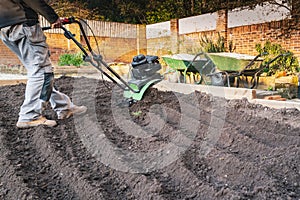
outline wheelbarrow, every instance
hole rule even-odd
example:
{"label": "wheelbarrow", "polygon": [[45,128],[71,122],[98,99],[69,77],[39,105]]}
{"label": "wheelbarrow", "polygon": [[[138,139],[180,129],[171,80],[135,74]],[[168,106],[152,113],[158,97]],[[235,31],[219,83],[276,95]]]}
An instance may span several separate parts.
{"label": "wheelbarrow", "polygon": [[248,88],[252,89],[258,86],[259,81],[259,77],[262,73],[264,69],[268,68],[270,64],[277,60],[280,57],[288,55],[288,53],[279,54],[269,61],[263,64],[263,56],[269,53],[264,52],[253,57],[249,55],[244,54],[232,53],[209,53],[208,55],[212,60],[216,66],[219,71],[208,75],[212,77],[212,78],[219,77],[219,80],[223,76],[225,81],[224,85],[231,86],[236,78],[236,87],[239,87],[241,82],[244,88]]}
{"label": "wheelbarrow", "polygon": [[256,56],[251,56],[251,55],[227,52],[222,52],[220,53],[208,53],[208,56],[216,66],[217,69],[216,72],[210,74],[207,76],[210,76],[212,80],[212,85],[216,85],[221,86],[227,85],[229,88],[234,83],[236,76],[237,78],[237,87],[239,87],[239,84],[241,80],[240,77],[246,74],[247,74],[247,77],[255,74],[256,70],[260,68],[263,58],[261,58],[262,55],[260,54]]}
{"label": "wheelbarrow", "polygon": [[189,73],[193,73],[200,76],[200,80],[196,80],[196,84],[200,84],[204,81],[206,84],[207,80],[206,74],[208,74],[214,71],[215,67],[214,63],[207,57],[205,53],[202,52],[195,55],[189,54],[177,54],[170,56],[162,56],[162,58],[167,65],[172,69],[180,73],[180,77],[178,82],[181,82],[186,83],[186,75]]}

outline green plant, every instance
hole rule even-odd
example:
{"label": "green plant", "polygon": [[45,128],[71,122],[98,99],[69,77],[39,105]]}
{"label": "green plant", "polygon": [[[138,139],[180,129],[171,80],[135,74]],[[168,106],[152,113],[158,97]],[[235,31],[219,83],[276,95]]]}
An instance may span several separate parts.
{"label": "green plant", "polygon": [[60,55],[58,63],[58,65],[63,66],[76,66],[78,67],[83,65],[84,64],[83,57],[83,53],[79,52],[80,53],[70,54],[64,54]]}
{"label": "green plant", "polygon": [[138,111],[136,112],[132,112],[132,115],[137,117],[142,115],[142,111]]}
{"label": "green plant", "polygon": [[268,86],[267,90],[269,91],[273,91],[273,87],[272,86]]}
{"label": "green plant", "polygon": [[228,51],[230,52],[234,52],[236,48],[235,44],[234,44],[233,40],[229,40],[228,43]]}
{"label": "green plant", "polygon": [[279,44],[274,43],[273,45],[270,41],[267,41],[263,46],[260,44],[256,44],[255,48],[256,48],[257,52],[260,53],[267,52],[267,55],[264,56],[264,64],[270,61],[278,55],[283,54],[285,55],[280,57],[279,58],[270,64],[268,68],[264,69],[264,73],[265,71],[269,76],[274,75],[278,72],[284,71],[285,72],[289,75],[299,72],[299,64],[298,59],[294,56],[292,52],[286,50]]}
{"label": "green plant", "polygon": [[200,46],[202,50],[203,51],[208,53],[217,52],[224,52],[226,51],[225,44],[225,38],[218,33],[218,37],[216,41],[215,42],[212,38],[208,38],[208,37],[209,36],[205,35],[200,38],[199,37]]}

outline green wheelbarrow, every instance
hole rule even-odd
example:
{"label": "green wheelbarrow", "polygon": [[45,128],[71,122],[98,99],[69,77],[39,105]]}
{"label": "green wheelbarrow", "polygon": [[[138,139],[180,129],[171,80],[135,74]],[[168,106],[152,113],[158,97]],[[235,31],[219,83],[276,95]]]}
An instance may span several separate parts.
{"label": "green wheelbarrow", "polygon": [[[176,54],[169,56],[162,56],[162,58],[167,65],[172,69],[178,71],[183,80],[182,81],[184,83],[186,83],[186,76],[188,73],[192,73],[200,75],[200,79],[195,82],[200,85],[204,81],[206,85],[207,84],[208,78],[205,76],[215,70],[215,66],[214,64],[208,56],[204,53],[200,53],[195,55],[189,54]],[[179,82],[181,82],[180,78]]]}

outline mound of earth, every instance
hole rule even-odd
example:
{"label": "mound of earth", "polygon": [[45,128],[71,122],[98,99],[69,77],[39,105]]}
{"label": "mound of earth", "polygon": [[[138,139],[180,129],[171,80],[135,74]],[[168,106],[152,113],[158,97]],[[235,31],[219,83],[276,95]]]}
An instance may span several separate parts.
{"label": "mound of earth", "polygon": [[[19,110],[24,98],[25,84],[0,87],[1,94],[0,99],[0,199],[10,200],[21,199],[83,199],[106,199],[198,199],[300,199],[300,112],[295,109],[285,109],[277,110],[250,103],[246,100],[226,100],[198,92],[188,95],[159,91],[153,88],[149,89],[142,100],[129,107],[122,97],[122,93],[111,83],[85,78],[60,77],[55,83],[57,88],[71,97],[76,104],[88,106],[88,113],[82,116],[75,116],[65,120],[57,120],[58,126],[51,128],[41,126],[27,129],[17,129],[15,125],[17,120]],[[56,114],[48,106],[44,113],[48,118],[57,119]]]}

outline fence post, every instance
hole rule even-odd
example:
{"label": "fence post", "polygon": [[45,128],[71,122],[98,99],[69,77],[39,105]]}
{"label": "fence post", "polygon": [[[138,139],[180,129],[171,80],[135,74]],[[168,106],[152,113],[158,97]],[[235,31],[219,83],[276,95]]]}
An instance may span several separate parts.
{"label": "fence post", "polygon": [[216,27],[216,32],[221,34],[219,35],[223,37],[224,37],[225,46],[226,48],[228,43],[227,39],[228,25],[228,11],[226,10],[221,10],[217,12],[218,14],[218,18],[216,24],[217,22]]}
{"label": "fence post", "polygon": [[179,20],[177,19],[171,19],[170,22],[170,28],[171,36],[170,40],[171,44],[170,48],[171,47],[170,51],[174,54],[179,53]]}
{"label": "fence post", "polygon": [[146,25],[140,24],[138,24],[137,27],[137,54],[142,54],[146,55],[147,53],[147,47],[146,30]]}

